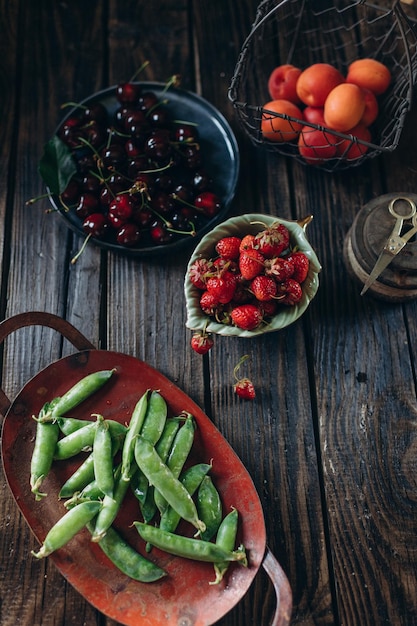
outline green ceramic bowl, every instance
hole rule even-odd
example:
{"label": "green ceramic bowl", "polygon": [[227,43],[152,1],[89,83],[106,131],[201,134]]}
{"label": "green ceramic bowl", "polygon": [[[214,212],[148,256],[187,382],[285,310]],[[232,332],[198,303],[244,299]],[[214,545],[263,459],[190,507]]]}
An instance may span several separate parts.
{"label": "green ceramic bowl", "polygon": [[[283,329],[301,317],[316,294],[319,286],[318,274],[321,270],[321,265],[312,247],[308,241],[305,232],[307,224],[311,221],[312,215],[298,221],[289,221],[270,215],[247,214],[231,218],[220,224],[205,235],[196,248],[188,263],[184,286],[187,313],[186,326],[192,330],[206,330],[212,333],[226,336],[251,337]],[[310,266],[307,278],[303,284],[303,297],[299,303],[291,307],[285,307],[267,324],[263,324],[258,328],[252,331],[246,331],[231,325],[221,324],[211,319],[201,311],[199,300],[201,293],[189,280],[189,269],[196,259],[216,257],[215,246],[218,240],[227,236],[238,236],[242,237],[246,234],[255,234],[264,228],[263,224],[269,226],[278,221],[283,224],[289,229],[292,247],[296,246],[307,255],[310,261]]]}

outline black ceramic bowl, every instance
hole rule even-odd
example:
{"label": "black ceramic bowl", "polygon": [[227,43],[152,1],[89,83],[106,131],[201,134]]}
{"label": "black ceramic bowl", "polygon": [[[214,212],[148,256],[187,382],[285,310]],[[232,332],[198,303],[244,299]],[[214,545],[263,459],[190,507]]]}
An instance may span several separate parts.
{"label": "black ceramic bowl", "polygon": [[[156,244],[145,237],[134,246],[130,247],[118,244],[114,236],[103,238],[90,237],[92,242],[103,249],[138,257],[149,257],[175,253],[187,247],[193,247],[202,236],[211,230],[213,226],[225,218],[235,193],[239,172],[239,154],[236,139],[227,121],[217,109],[204,99],[196,94],[179,88],[170,87],[168,90],[164,84],[151,82],[139,82],[143,92],[153,92],[163,104],[172,120],[188,122],[197,127],[204,168],[211,180],[210,189],[220,200],[220,209],[217,214],[210,218],[202,220],[201,224],[197,225],[195,235],[175,235],[170,243]],[[68,118],[74,115],[79,115],[83,108],[99,103],[105,107],[111,124],[120,105],[116,97],[116,85],[88,97],[70,110],[58,126],[56,134]],[[52,204],[72,230],[84,237],[83,220],[76,214],[74,206],[64,207],[59,196],[51,194],[50,199]]]}

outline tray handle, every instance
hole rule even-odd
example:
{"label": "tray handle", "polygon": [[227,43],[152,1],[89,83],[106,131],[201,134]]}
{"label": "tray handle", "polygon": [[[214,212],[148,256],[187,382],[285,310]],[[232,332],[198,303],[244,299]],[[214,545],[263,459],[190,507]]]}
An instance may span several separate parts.
{"label": "tray handle", "polygon": [[[21,328],[33,325],[40,325],[49,327],[59,332],[75,346],[79,351],[91,349],[95,349],[95,346],[79,331],[74,326],[64,319],[56,315],[45,312],[38,312],[28,312],[17,314],[6,319],[0,323],[0,345],[4,342],[5,338],[12,333]],[[11,403],[1,387],[0,389],[0,414],[4,416],[11,404]]]}
{"label": "tray handle", "polygon": [[274,587],[277,600],[277,606],[276,611],[272,620],[270,626],[287,626],[290,624],[292,609],[292,591],[288,580],[282,568],[268,547],[267,546],[262,565],[269,577]]}

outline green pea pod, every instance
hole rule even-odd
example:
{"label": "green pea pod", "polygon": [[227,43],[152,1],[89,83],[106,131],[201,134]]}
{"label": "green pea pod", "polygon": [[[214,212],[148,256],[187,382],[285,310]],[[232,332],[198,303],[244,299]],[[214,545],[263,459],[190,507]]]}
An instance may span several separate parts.
{"label": "green pea pod", "polygon": [[129,426],[125,438],[122,451],[122,461],[121,472],[122,480],[126,481],[130,481],[133,473],[132,462],[134,459],[134,449],[136,439],[142,427],[146,415],[148,400],[149,390],[147,390],[138,401],[133,411]]}
{"label": "green pea pod", "polygon": [[89,422],[84,426],[59,440],[56,445],[54,456],[54,460],[65,460],[77,455],[81,452],[91,451],[93,445],[96,428],[96,422]]}
{"label": "green pea pod", "polygon": [[81,428],[92,422],[86,420],[69,417],[57,417],[56,420],[59,426],[60,430],[65,436],[71,434]]}
{"label": "green pea pod", "polygon": [[[234,550],[235,546],[238,527],[238,510],[233,508],[231,512],[222,520],[217,533],[216,544],[229,551]],[[218,584],[222,581],[229,567],[229,562],[225,561],[214,563],[215,576],[215,580],[210,582],[211,585]]]}
{"label": "green pea pod", "polygon": [[95,479],[93,479],[81,492],[75,492],[64,504],[65,508],[69,509],[83,502],[88,501],[102,501],[105,496],[103,492],[99,488]]}
{"label": "green pea pod", "polygon": [[135,521],[134,525],[143,539],[158,548],[170,554],[177,556],[194,560],[214,563],[223,562],[238,562],[247,567],[247,561],[246,552],[243,546],[236,550],[232,551],[226,550],[214,543],[205,541],[198,539],[186,537],[173,533],[166,532],[155,526]]}
{"label": "green pea pod", "polygon": [[[135,580],[148,583],[158,580],[166,576],[166,572],[158,566],[144,557],[128,544],[112,526],[107,531],[106,535],[100,540],[99,545],[102,550],[110,560],[122,573]],[[91,521],[87,526],[91,533],[94,534],[94,525]]]}
{"label": "green pea pod", "polygon": [[[65,498],[72,497],[74,493],[82,491],[87,485],[93,481],[95,476],[94,471],[94,452],[91,452],[83,462],[71,476],[67,480],[61,488],[59,495],[59,498]],[[121,446],[121,441],[116,438],[112,440],[112,453],[114,458]]]}
{"label": "green pea pod", "polygon": [[182,483],[175,477],[170,469],[161,459],[156,451],[154,446],[148,441],[140,436],[136,439],[135,450],[135,454],[136,462],[147,478],[150,483],[180,515],[184,519],[190,522],[200,532],[205,531],[205,525],[198,517],[196,506],[190,495]]}
{"label": "green pea pod", "polygon": [[48,494],[40,492],[40,488],[51,467],[59,435],[59,428],[57,422],[44,422],[38,421],[36,428],[36,435],[34,448],[31,459],[31,467],[30,482],[31,490],[34,495],[36,500],[40,500]]}
{"label": "green pea pod", "polygon": [[141,436],[145,438],[155,445],[161,437],[165,426],[167,415],[167,406],[163,397],[156,391],[152,391],[149,398],[145,418],[140,432]]}
{"label": "green pea pod", "polygon": [[113,523],[119,511],[129,485],[129,481],[124,480],[119,466],[116,472],[114,487],[113,492],[113,497],[106,495],[105,496],[102,503],[102,507],[96,519],[94,532],[92,536],[92,541],[99,542],[106,534],[108,530]]}
{"label": "green pea pod", "polygon": [[180,418],[175,417],[167,419],[161,436],[157,442],[155,447],[161,459],[165,462],[168,456],[173,444],[173,442],[179,429],[181,422]]}
{"label": "green pea pod", "polygon": [[97,484],[103,493],[111,498],[113,497],[114,480],[113,465],[113,449],[112,451],[113,441],[110,432],[108,422],[104,419],[102,415],[97,415],[97,422],[93,445],[93,451],[94,473]]}
{"label": "green pea pod", "polygon": [[[192,497],[196,491],[204,478],[210,470],[212,466],[208,464],[201,463],[190,467],[185,470],[180,477],[180,480]],[[163,530],[174,533],[181,519],[180,515],[170,506],[167,507],[161,516],[159,527]]]}
{"label": "green pea pod", "polygon": [[94,456],[92,451],[83,462],[67,480],[62,486],[59,493],[59,498],[65,498],[72,497],[77,492],[81,491],[83,488],[94,480]]}
{"label": "green pea pod", "polygon": [[202,481],[198,489],[196,504],[199,516],[204,522],[206,526],[206,530],[201,535],[201,539],[209,541],[216,534],[222,520],[222,505],[220,496],[210,476],[205,476]]}
{"label": "green pea pod", "polygon": [[149,483],[146,477],[141,470],[135,472],[131,479],[130,483],[131,489],[136,498],[142,505],[146,500],[147,493],[149,488]]}
{"label": "green pea pod", "polygon": [[63,416],[79,405],[101,388],[112,376],[116,370],[112,369],[113,370],[104,370],[93,373],[86,376],[79,381],[62,396],[55,400],[51,412],[52,417]]}
{"label": "green pea pod", "polygon": [[[184,424],[179,430],[174,440],[171,450],[167,459],[166,464],[169,468],[174,476],[178,478],[188,457],[194,441],[195,429],[195,422],[193,416],[188,413]],[[161,514],[163,514],[164,510],[168,507],[168,502],[158,489],[155,493],[155,502]]]}
{"label": "green pea pod", "polygon": [[33,556],[40,559],[47,556],[56,550],[62,547],[80,531],[96,515],[102,506],[100,502],[91,501],[79,504],[70,510],[49,530],[41,548],[37,553],[32,551]]}
{"label": "green pea pod", "polygon": [[154,518],[157,512],[157,508],[155,503],[154,494],[154,487],[150,484],[147,491],[146,497],[143,503],[139,502],[139,505],[143,519],[145,523],[150,523]]}

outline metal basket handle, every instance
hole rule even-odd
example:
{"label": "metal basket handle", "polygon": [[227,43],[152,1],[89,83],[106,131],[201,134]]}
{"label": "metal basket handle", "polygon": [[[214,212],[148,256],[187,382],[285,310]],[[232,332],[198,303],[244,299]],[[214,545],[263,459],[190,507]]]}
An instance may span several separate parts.
{"label": "metal basket handle", "polygon": [[262,565],[269,577],[274,587],[277,599],[277,605],[275,613],[271,622],[270,626],[287,626],[290,624],[292,609],[292,592],[287,578],[282,568],[268,547],[267,548]]}
{"label": "metal basket handle", "polygon": [[[8,335],[24,327],[35,325],[39,325],[49,327],[59,332],[67,339],[80,351],[84,350],[95,349],[95,346],[79,331],[74,326],[64,319],[56,315],[45,312],[25,312],[6,319],[0,323],[0,346]],[[0,390],[0,414],[4,416],[11,404],[11,402],[6,395],[1,387]]]}

